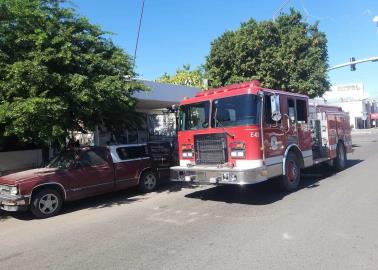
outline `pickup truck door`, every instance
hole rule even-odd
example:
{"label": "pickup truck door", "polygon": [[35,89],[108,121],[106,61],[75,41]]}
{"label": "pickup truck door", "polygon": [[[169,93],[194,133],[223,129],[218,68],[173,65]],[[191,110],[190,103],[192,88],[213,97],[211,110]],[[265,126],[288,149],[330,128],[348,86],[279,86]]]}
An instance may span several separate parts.
{"label": "pickup truck door", "polygon": [[110,163],[105,150],[100,148],[98,149],[88,149],[81,152],[75,167],[70,170],[70,179],[71,177],[70,189],[73,199],[81,198],[97,194],[105,193],[113,190],[115,186],[114,179],[114,172],[113,165]]}

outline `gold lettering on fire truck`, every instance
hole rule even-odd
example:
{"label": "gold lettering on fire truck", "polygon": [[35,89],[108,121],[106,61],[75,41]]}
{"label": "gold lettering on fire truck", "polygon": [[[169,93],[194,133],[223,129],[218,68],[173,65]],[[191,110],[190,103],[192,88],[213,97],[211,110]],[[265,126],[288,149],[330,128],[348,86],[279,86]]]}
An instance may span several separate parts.
{"label": "gold lettering on fire truck", "polygon": [[278,144],[277,137],[275,136],[273,136],[269,139],[271,139],[271,144],[270,142],[271,146],[272,151],[273,150],[277,150],[278,148]]}

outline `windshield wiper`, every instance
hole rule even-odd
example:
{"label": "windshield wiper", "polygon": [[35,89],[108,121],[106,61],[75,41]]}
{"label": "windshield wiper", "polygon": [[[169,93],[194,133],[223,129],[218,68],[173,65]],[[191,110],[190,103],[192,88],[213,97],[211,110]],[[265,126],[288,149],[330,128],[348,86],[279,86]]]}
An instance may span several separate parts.
{"label": "windshield wiper", "polygon": [[215,127],[220,126],[223,130],[224,134],[225,134],[233,139],[234,139],[234,135],[230,134],[225,128],[221,122],[221,120],[220,122],[217,118],[217,107],[215,107],[214,116],[213,116]]}

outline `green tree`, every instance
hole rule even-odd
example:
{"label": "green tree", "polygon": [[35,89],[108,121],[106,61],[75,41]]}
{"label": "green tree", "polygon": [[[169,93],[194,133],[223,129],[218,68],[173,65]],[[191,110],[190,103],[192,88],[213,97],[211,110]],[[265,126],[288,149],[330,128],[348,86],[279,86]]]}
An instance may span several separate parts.
{"label": "green tree", "polygon": [[259,80],[264,87],[306,94],[312,97],[321,96],[330,86],[326,71],[328,67],[327,41],[325,34],[318,30],[318,23],[311,25],[305,22],[301,14],[292,9],[289,14],[284,14],[278,17],[275,22],[269,21],[258,22],[252,19],[242,24],[240,28],[234,31],[228,31],[212,42],[210,53],[206,59],[205,70],[212,86],[220,86],[248,80]]}
{"label": "green tree", "polygon": [[135,76],[132,70],[131,58],[121,49],[114,45],[109,38],[109,33],[104,31],[98,26],[92,24],[85,18],[77,15],[66,0],[0,0],[0,126],[1,136],[16,136],[23,141],[43,143],[53,140],[63,143],[71,130],[82,131],[93,130],[96,125],[101,124],[114,131],[136,122],[134,107],[136,102],[132,95],[134,91],[147,89],[137,82],[124,79]]}
{"label": "green tree", "polygon": [[204,71],[200,68],[192,70],[190,69],[190,65],[183,65],[183,67],[176,70],[176,74],[170,75],[166,73],[156,80],[158,82],[167,83],[197,87],[203,89],[207,87],[204,83]]}

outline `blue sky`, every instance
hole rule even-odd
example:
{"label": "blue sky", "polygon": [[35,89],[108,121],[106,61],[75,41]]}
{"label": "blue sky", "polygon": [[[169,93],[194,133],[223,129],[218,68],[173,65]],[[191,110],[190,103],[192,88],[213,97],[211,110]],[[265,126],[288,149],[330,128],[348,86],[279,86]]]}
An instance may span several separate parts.
{"label": "blue sky", "polygon": [[[283,0],[231,0],[145,0],[145,6],[138,51],[136,61],[136,70],[140,77],[145,79],[154,80],[166,72],[171,74],[184,64],[190,64],[193,68],[203,64],[209,52],[211,41],[221,35],[223,31],[237,29],[243,21],[253,18],[259,21],[271,19],[275,10],[280,6]],[[352,56],[361,59],[378,56],[378,27],[373,21],[373,17],[378,15],[378,0],[320,0],[316,1],[304,0],[291,0],[284,10],[294,7],[305,15],[307,21],[313,24],[316,20],[320,21],[319,29],[327,34],[328,42],[329,63],[331,66],[349,61]],[[91,22],[99,25],[105,30],[115,33],[112,37],[114,43],[123,48],[127,52],[132,55],[134,51],[141,5],[141,0],[73,0],[74,6],[78,13],[89,18]],[[365,86],[365,91],[374,97],[378,97],[378,62],[362,64],[357,66],[357,71],[351,72],[348,67],[328,72],[332,85],[359,82],[363,82]]]}

